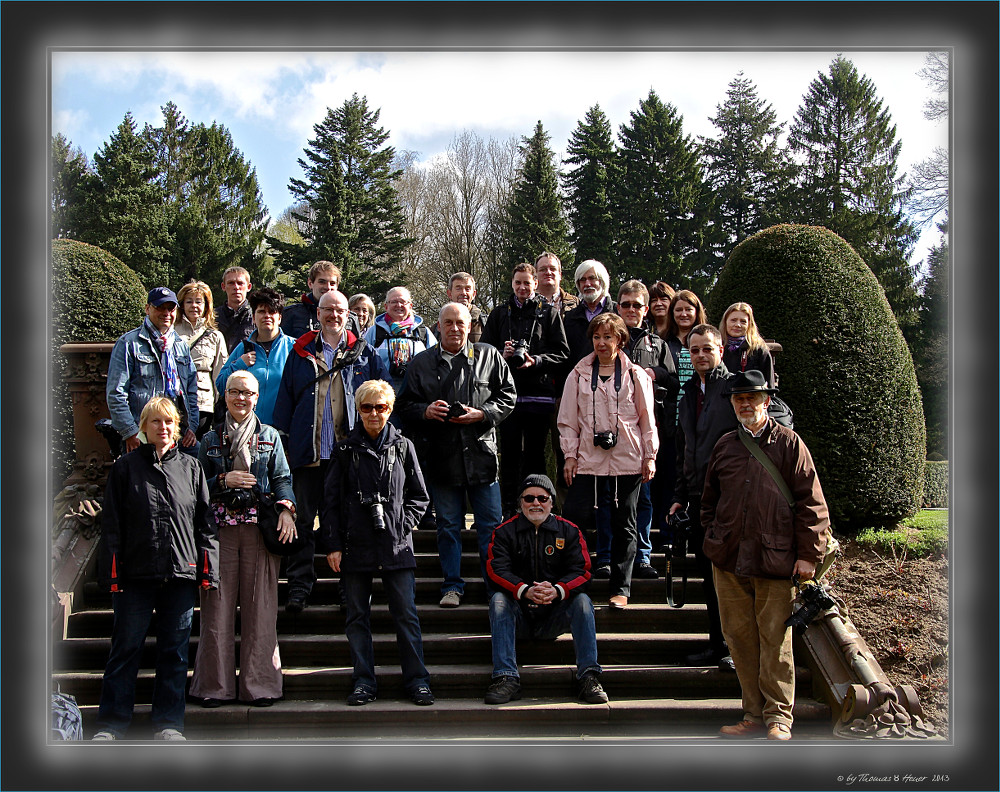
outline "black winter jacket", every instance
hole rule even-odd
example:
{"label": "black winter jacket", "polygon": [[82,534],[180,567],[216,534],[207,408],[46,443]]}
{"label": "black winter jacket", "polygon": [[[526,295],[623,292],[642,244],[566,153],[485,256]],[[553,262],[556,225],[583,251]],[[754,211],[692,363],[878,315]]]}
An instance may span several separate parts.
{"label": "black winter jacket", "polygon": [[143,444],[137,449],[118,458],[114,463],[108,477],[101,518],[101,580],[109,585],[111,592],[121,591],[132,581],[162,582],[172,579],[207,581],[212,588],[217,587],[219,579],[219,553],[218,530],[210,510],[209,489],[201,464],[191,455],[181,452],[176,445],[157,460],[152,444]]}
{"label": "black winter jacket", "polygon": [[630,340],[624,351],[631,361],[640,367],[652,369],[654,374],[654,389],[655,415],[658,431],[661,438],[673,438],[676,424],[676,401],[680,386],[676,368],[673,358],[667,346],[659,336],[644,327],[629,328]]}
{"label": "black winter jacket", "polygon": [[[437,345],[416,355],[411,361],[396,400],[396,411],[402,420],[405,434],[413,440],[429,481],[453,485],[469,485],[490,484],[497,480],[498,464],[495,427],[509,415],[515,405],[516,389],[509,369],[498,350],[486,344],[465,345],[456,357],[472,358],[471,377],[467,371],[464,386],[457,392],[453,385],[446,394],[441,392],[451,370],[451,361],[443,359],[441,346]],[[426,419],[424,414],[428,405],[440,398],[450,403],[457,402],[484,411],[484,421],[465,425]]]}
{"label": "black winter jacket", "polygon": [[727,348],[723,353],[723,362],[731,373],[735,373],[750,370],[758,370],[764,375],[769,387],[776,387],[776,375],[774,369],[773,359],[770,351],[766,346],[762,349],[751,353],[745,339],[740,347],[731,351]]}
{"label": "black winter jacket", "polygon": [[[566,335],[570,350],[563,373],[568,376],[573,367],[588,354],[594,352],[592,340],[586,335],[590,322],[587,318],[587,307],[585,302],[581,299],[579,304],[564,315],[563,320]],[[618,306],[609,296],[605,294],[601,313],[617,313]]]}
{"label": "black winter jacket", "polygon": [[527,608],[528,602],[523,598],[526,591],[536,582],[549,581],[560,591],[560,600],[564,600],[584,590],[591,579],[589,551],[581,531],[574,523],[552,514],[537,528],[520,513],[497,526],[493,533],[489,546],[486,566],[488,575],[495,584],[520,602],[526,613],[540,614],[546,606]]}
{"label": "black winter jacket", "polygon": [[700,500],[704,485],[707,467],[715,445],[722,436],[737,427],[739,423],[726,390],[726,381],[732,376],[721,362],[718,367],[709,372],[706,378],[706,390],[701,415],[696,418],[698,393],[701,381],[696,371],[682,388],[683,395],[680,403],[676,442],[677,452],[677,476],[673,501],[687,505],[693,498]]}
{"label": "black winter jacket", "polygon": [[528,351],[535,364],[525,369],[511,368],[519,400],[524,397],[549,397],[554,399],[562,393],[561,380],[557,389],[556,382],[569,354],[569,347],[561,318],[555,309],[537,296],[522,306],[518,306],[512,295],[507,303],[496,308],[489,315],[481,337],[481,342],[495,347],[502,355],[506,341],[530,340]]}
{"label": "black winter jacket", "polygon": [[[319,553],[342,552],[341,570],[351,572],[367,572],[411,568],[416,566],[411,533],[426,511],[429,501],[423,478],[412,443],[389,423],[374,443],[360,423],[336,447],[330,459],[320,511],[320,529],[316,546]],[[375,530],[371,505],[375,495],[382,504],[385,530]]]}

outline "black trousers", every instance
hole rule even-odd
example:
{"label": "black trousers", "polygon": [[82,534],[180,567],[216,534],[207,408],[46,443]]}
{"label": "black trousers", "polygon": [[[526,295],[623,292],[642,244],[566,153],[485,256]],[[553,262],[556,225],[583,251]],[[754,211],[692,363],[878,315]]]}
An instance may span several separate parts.
{"label": "black trousers", "polygon": [[717,595],[715,589],[711,562],[704,554],[703,545],[705,532],[701,522],[701,494],[693,497],[688,506],[688,513],[691,519],[691,536],[689,546],[694,552],[697,568],[703,579],[703,587],[709,623],[709,639],[711,648],[720,652],[724,650],[725,644],[722,632]]}
{"label": "black trousers", "polygon": [[329,460],[321,460],[319,466],[309,467],[300,467],[293,471],[293,489],[296,500],[296,530],[300,536],[305,537],[304,545],[298,553],[287,557],[286,566],[289,599],[308,599],[317,578],[314,559],[315,551],[315,520],[324,492],[324,484]]}
{"label": "black trousers", "polygon": [[518,511],[519,485],[528,474],[546,474],[545,450],[552,414],[548,412],[531,412],[518,405],[506,419],[499,424],[501,505],[505,519]]}

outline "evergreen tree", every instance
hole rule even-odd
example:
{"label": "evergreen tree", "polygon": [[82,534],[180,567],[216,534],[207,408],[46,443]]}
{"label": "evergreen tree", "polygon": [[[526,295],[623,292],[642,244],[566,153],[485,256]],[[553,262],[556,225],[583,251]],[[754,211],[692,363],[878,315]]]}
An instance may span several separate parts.
{"label": "evergreen tree", "polygon": [[395,150],[385,144],[390,134],[378,126],[379,110],[369,110],[366,98],[355,95],[336,110],[329,108],[323,121],[314,126],[316,137],[310,140],[299,163],[305,178],[289,180],[289,191],[309,209],[292,212],[307,242],[303,247],[268,235],[267,240],[275,252],[275,261],[280,270],[296,270],[304,284],[309,264],[321,258],[335,261],[343,272],[343,280],[351,289],[379,295],[391,285],[386,279],[402,259],[403,250],[413,241],[404,235],[404,217],[397,200],[394,182],[402,173],[393,167]]}
{"label": "evergreen tree", "polygon": [[510,202],[507,207],[507,230],[505,242],[505,255],[508,273],[520,262],[532,262],[544,249],[555,253],[568,265],[573,259],[568,239],[569,229],[559,189],[559,175],[549,143],[550,139],[539,120],[531,137],[523,137],[520,148],[521,160],[515,176]]}
{"label": "evergreen tree", "polygon": [[871,80],[860,75],[851,61],[839,56],[831,63],[829,74],[820,74],[812,83],[798,111],[789,138],[789,149],[802,159],[796,198],[792,205],[798,222],[824,226],[845,238],[879,279],[905,337],[912,341],[915,326],[917,303],[915,270],[907,261],[916,239],[916,230],[902,213],[906,194],[896,170],[901,144],[896,138],[896,129]]}
{"label": "evergreen tree", "polygon": [[718,136],[701,138],[708,180],[715,194],[715,212],[712,223],[718,228],[723,247],[720,253],[724,259],[734,247],[749,236],[780,221],[792,178],[791,162],[778,143],[783,125],[776,122],[776,114],[771,105],[758,97],[755,85],[741,73],[728,85],[726,103],[718,105],[716,117],[710,119],[718,131]]}
{"label": "evergreen tree", "polygon": [[576,167],[563,177],[572,228],[570,236],[578,260],[595,259],[609,263],[613,261],[614,234],[609,193],[611,183],[614,179],[616,163],[611,126],[604,112],[595,103],[574,131],[567,148],[567,163]]}
{"label": "evergreen tree", "polygon": [[943,459],[948,458],[948,433],[949,335],[949,272],[950,264],[947,234],[947,220],[937,226],[942,234],[939,244],[930,250],[927,261],[928,273],[920,299],[920,332],[914,355],[917,377],[922,396],[927,432],[927,455]]}
{"label": "evergreen tree", "polygon": [[147,287],[172,283],[168,262],[172,239],[168,228],[165,191],[159,181],[152,148],[146,140],[137,133],[134,119],[129,111],[115,132],[94,158],[95,179],[88,180],[84,204],[88,219],[86,228],[81,229],[80,239],[108,251],[136,272]]}
{"label": "evergreen tree", "polygon": [[78,238],[85,221],[82,215],[84,197],[87,179],[91,176],[89,162],[81,148],[72,146],[65,136],[58,134],[52,139],[52,168],[50,200],[51,204],[51,237],[56,238]]}
{"label": "evergreen tree", "polygon": [[682,132],[683,119],[672,104],[663,103],[653,90],[619,131],[618,170],[612,201],[618,242],[615,266],[620,280],[638,278],[649,284],[661,278],[672,284],[704,289],[714,274],[702,255],[710,198],[706,194],[698,148],[693,139]]}
{"label": "evergreen tree", "polygon": [[235,146],[227,129],[217,123],[190,125],[171,101],[163,107],[163,126],[158,128],[146,127],[144,134],[153,148],[160,182],[167,196],[167,216],[174,243],[171,248],[170,265],[176,284],[193,278],[216,284],[227,267],[237,265],[246,267],[254,278],[258,277],[259,249],[266,226],[266,212],[255,173]]}

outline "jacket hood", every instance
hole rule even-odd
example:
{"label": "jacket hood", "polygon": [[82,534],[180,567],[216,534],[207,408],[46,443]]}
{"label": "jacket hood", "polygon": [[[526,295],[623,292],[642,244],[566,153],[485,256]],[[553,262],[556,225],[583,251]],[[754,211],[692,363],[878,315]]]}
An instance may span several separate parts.
{"label": "jacket hood", "polygon": [[300,302],[310,307],[317,307],[318,303],[311,291],[302,294],[300,298]]}
{"label": "jacket hood", "polygon": [[[361,422],[357,421],[344,439],[344,443],[349,446],[370,445],[368,434]],[[403,436],[399,430],[389,422],[383,430],[385,434],[383,442],[383,446],[391,445],[395,443]]]}
{"label": "jacket hood", "polygon": [[[301,357],[306,358],[316,358],[316,351],[317,337],[322,332],[319,330],[312,330],[306,332],[296,340],[293,346],[294,352]],[[358,340],[351,330],[344,330],[346,336],[348,349],[353,349]]]}

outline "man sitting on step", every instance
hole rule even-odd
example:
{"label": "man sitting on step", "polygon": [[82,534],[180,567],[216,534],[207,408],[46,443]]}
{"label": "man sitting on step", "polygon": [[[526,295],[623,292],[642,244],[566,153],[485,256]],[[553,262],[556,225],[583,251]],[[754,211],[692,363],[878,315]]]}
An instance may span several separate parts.
{"label": "man sitting on step", "polygon": [[594,607],[584,590],[590,579],[590,555],[581,531],[572,523],[552,513],[555,490],[549,478],[543,475],[528,475],[520,486],[519,514],[497,526],[490,541],[487,558],[487,573],[498,589],[489,601],[493,662],[493,678],[485,697],[486,704],[501,704],[522,697],[515,652],[518,635],[541,639],[554,639],[569,629],[573,637],[580,699],[589,704],[607,703],[608,698],[599,681],[601,668],[598,663]]}

